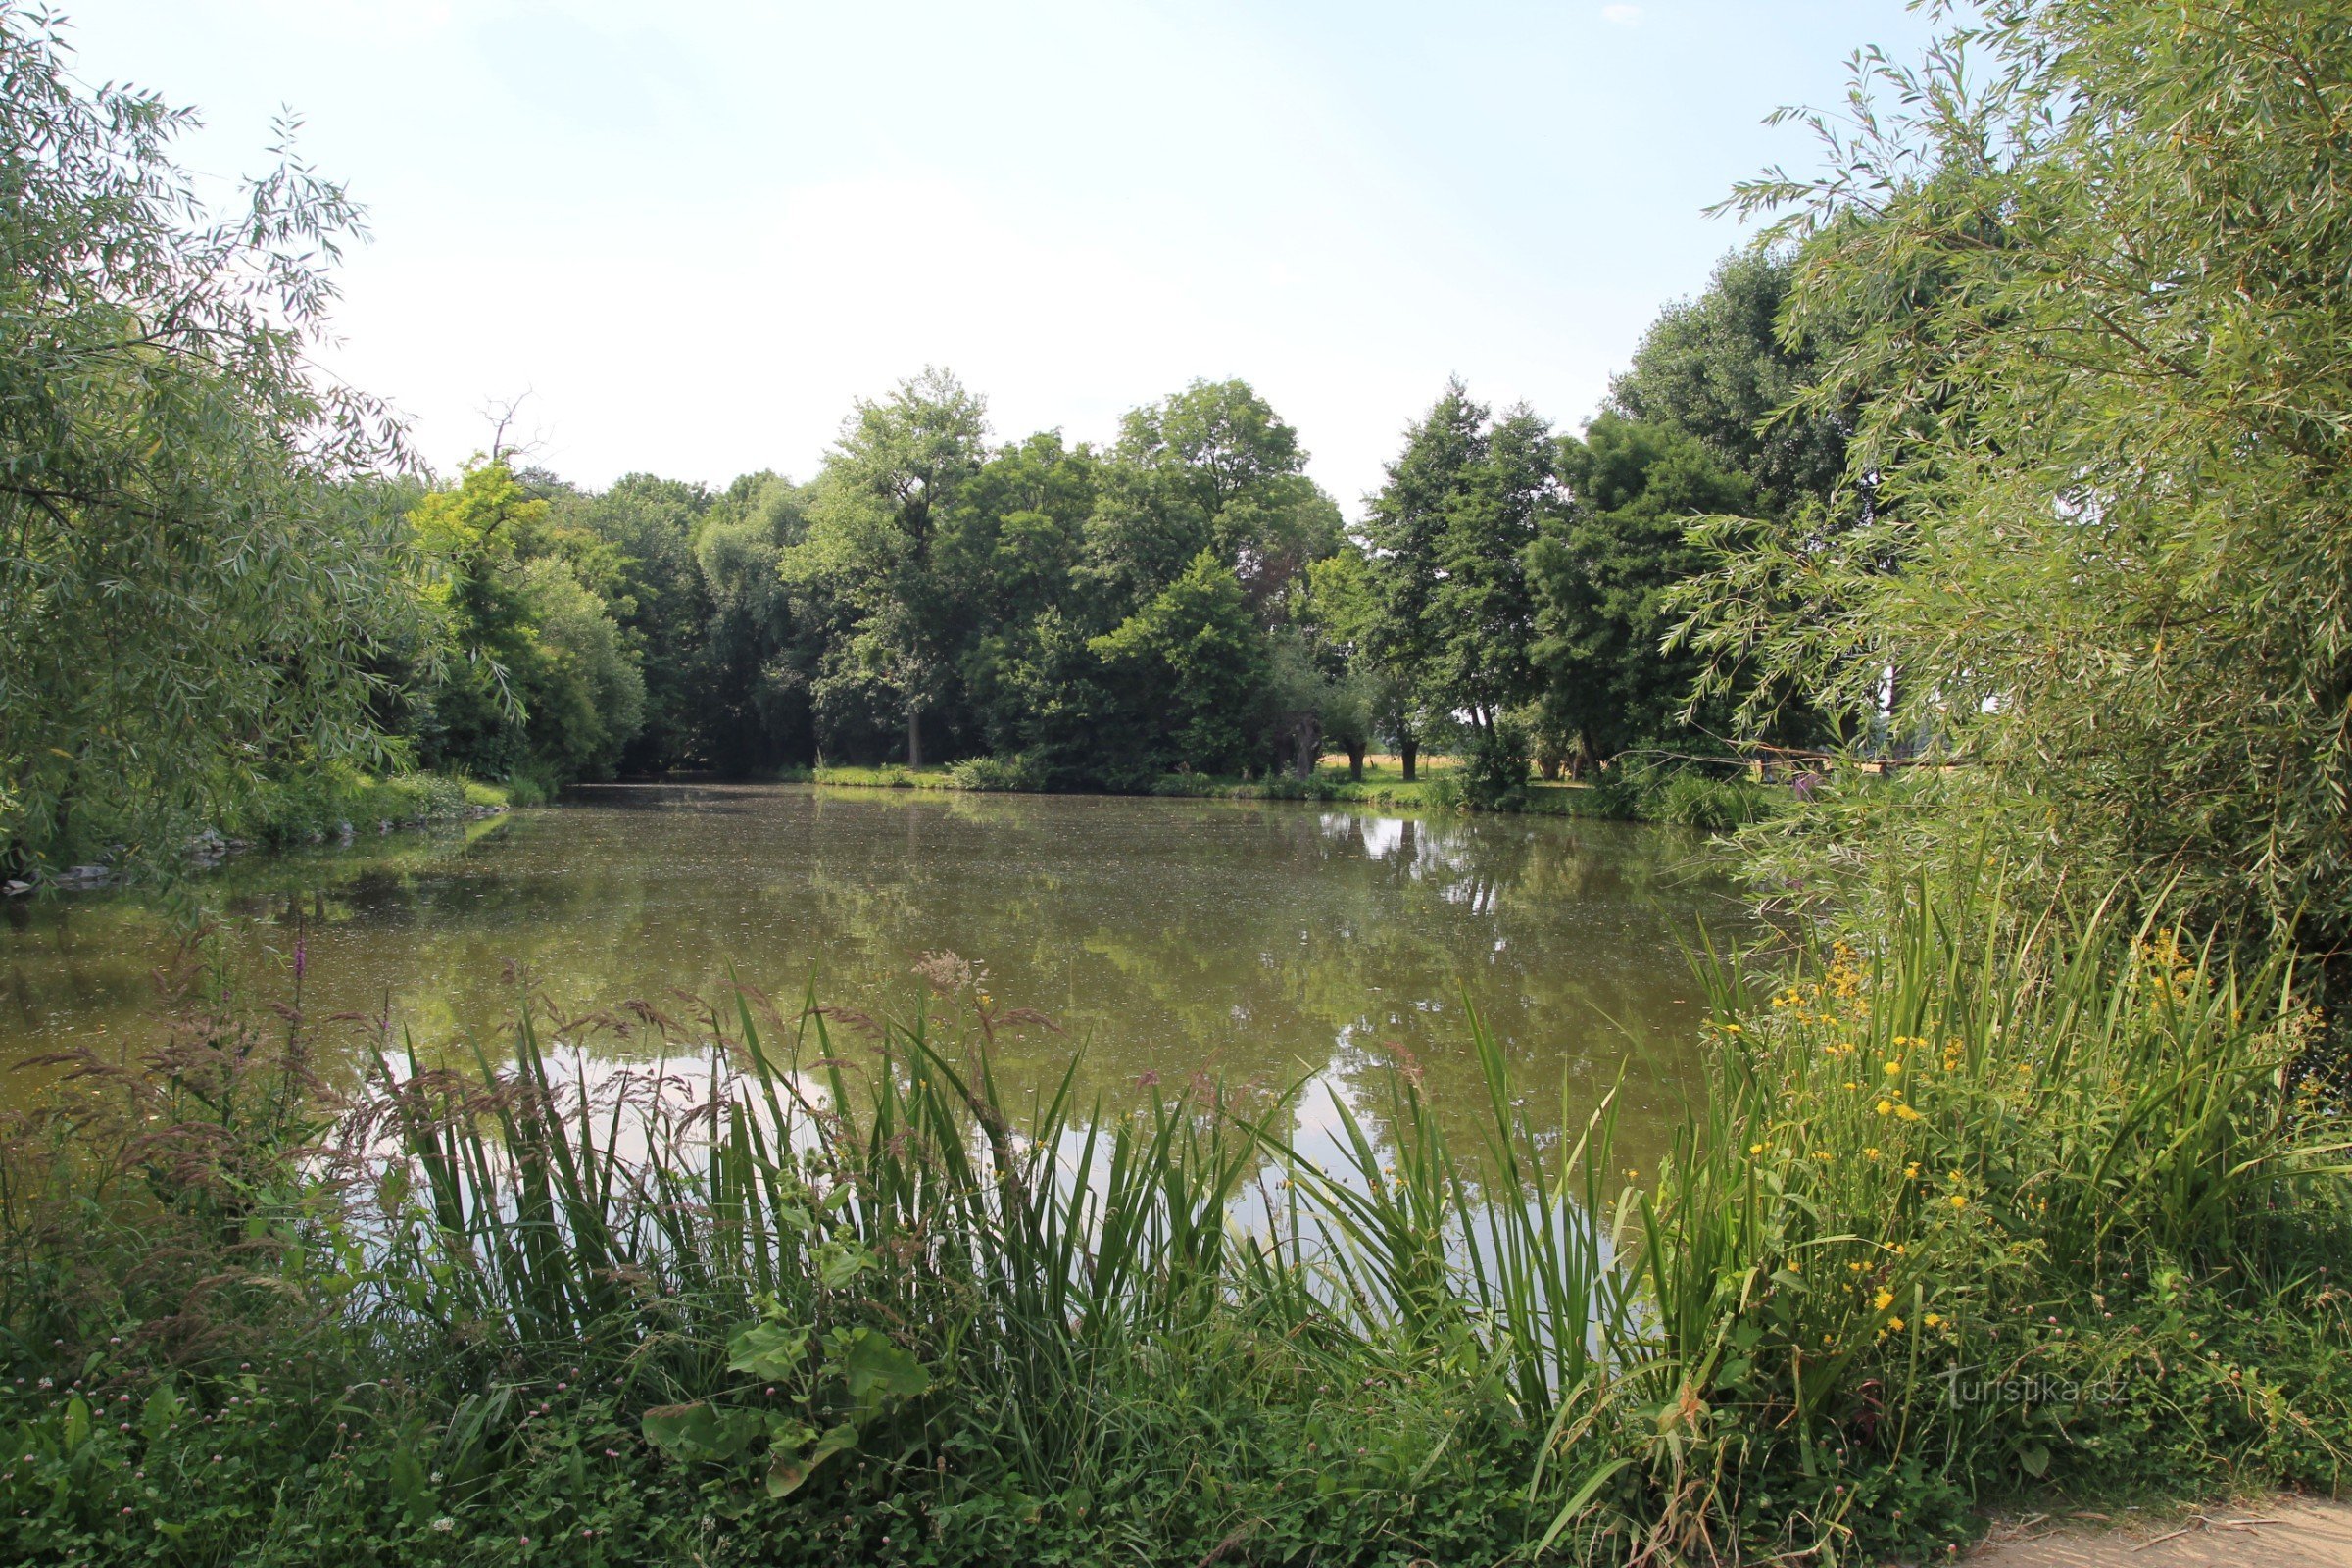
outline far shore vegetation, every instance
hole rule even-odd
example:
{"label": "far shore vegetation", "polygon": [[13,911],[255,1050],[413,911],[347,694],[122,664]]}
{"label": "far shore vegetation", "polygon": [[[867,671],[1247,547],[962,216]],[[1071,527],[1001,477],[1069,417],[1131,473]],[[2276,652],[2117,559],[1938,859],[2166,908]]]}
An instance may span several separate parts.
{"label": "far shore vegetation", "polygon": [[[1790,802],[1788,786],[1768,787],[1761,766],[1679,765],[1627,755],[1591,782],[1526,777],[1506,798],[1487,800],[1484,809],[1551,816],[1658,821],[1718,832],[1761,819]],[[1283,770],[1257,777],[1178,772],[1142,782],[1133,792],[1164,797],[1316,802],[1442,813],[1481,808],[1468,792],[1468,778],[1459,759],[1424,753],[1409,780],[1396,757],[1323,758],[1310,771]],[[779,776],[837,788],[897,789],[987,793],[1046,791],[1046,781],[1019,767],[986,758],[913,770],[896,763],[866,766],[827,764]]]}
{"label": "far shore vegetation", "polygon": [[1727,193],[1758,228],[1699,296],[1669,306],[1585,423],[1438,386],[1353,520],[1306,476],[1304,436],[1243,380],[1198,381],[1129,412],[1106,443],[992,428],[982,393],[934,367],[854,407],[817,473],[578,487],[495,440],[459,473],[427,472],[387,409],[316,366],[358,205],[287,146],[226,212],[172,158],[189,117],[153,95],[81,82],[50,12],[0,0],[0,874],[40,899],[81,864],[167,883],[225,836],[295,842],[499,806],[615,776],[808,777],[823,787],[1200,794],[1654,818],[1707,829],[1762,916],[1752,948],[1691,953],[1708,1077],[1661,1157],[1620,1153],[1609,1085],[1579,1080],[1542,1137],[1505,1055],[1473,1020],[1480,1134],[1447,1136],[1401,1054],[1383,1101],[1302,1135],[1297,1083],[1222,1083],[1182,1062],[1102,1103],[999,1081],[1004,1037],[1048,1023],[953,953],[925,955],[895,1017],[739,985],[561,1016],[519,987],[511,1031],[434,1041],[304,1011],[299,944],[278,998],[236,985],[198,931],[140,1047],[50,1058],[56,1091],[0,1124],[0,1560],[74,1565],[1917,1563],[1959,1555],[1993,1509],[2105,1511],[2233,1488],[2346,1489],[2352,1405],[2352,0],[1994,0],[1915,64],[1865,51],[1813,162]]}

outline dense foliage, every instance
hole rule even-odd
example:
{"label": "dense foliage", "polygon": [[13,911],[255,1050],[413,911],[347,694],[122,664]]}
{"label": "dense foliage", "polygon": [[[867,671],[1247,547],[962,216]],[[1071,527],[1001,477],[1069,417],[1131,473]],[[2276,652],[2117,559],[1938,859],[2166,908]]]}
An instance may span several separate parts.
{"label": "dense foliage", "polygon": [[[1838,346],[1794,399],[1796,425],[1856,411],[1843,527],[1784,528],[1727,516],[1704,530],[1716,566],[1689,598],[1694,642],[1749,694],[1797,693],[1853,728],[1882,723],[1951,768],[1902,789],[1845,793],[1795,830],[1838,858],[1898,865],[1991,839],[2058,884],[2172,886],[2196,917],[2258,945],[2289,932],[2324,967],[2339,1011],[2352,920],[2352,389],[2341,346],[2352,332],[2351,10],[2340,4],[2216,3],[2167,7],[2047,0],[1998,6],[1916,69],[1865,56],[1850,117],[1818,120],[1830,158],[1819,178],[1767,177],[1741,191],[1745,206],[1788,209],[1784,231],[1803,244],[1786,325],[1838,322]],[[1776,857],[1786,886],[1805,873]]]}
{"label": "dense foliage", "polygon": [[1152,788],[1183,776],[1311,778],[1325,750],[1345,751],[1357,777],[1370,748],[1393,745],[1412,767],[1429,742],[1474,757],[1472,804],[1509,804],[1538,741],[1547,772],[1691,731],[1681,708],[1696,663],[1663,656],[1662,589],[1697,568],[1684,521],[1756,494],[1742,470],[1680,425],[1608,414],[1585,439],[1559,438],[1530,410],[1492,415],[1456,383],[1411,431],[1358,536],[1305,477],[1298,436],[1244,382],[1200,383],[1127,416],[1117,441],[1102,451],[1048,432],[994,446],[981,398],[935,368],[856,409],[812,483],[750,475],[723,492],[637,475],[596,494],[492,460],[408,514],[432,580],[444,652],[431,676],[405,687],[398,729],[426,764],[558,781],[634,770],[779,771],[800,766],[983,762],[1029,788]]}
{"label": "dense foliage", "polygon": [[422,648],[412,571],[394,521],[350,483],[398,450],[381,410],[308,367],[333,292],[327,268],[356,221],[350,201],[281,147],[273,170],[246,186],[236,212],[208,215],[168,149],[190,118],[146,94],[74,84],[50,21],[13,5],[0,10],[0,871],[105,844],[163,849],[246,800],[268,775],[382,761],[387,748],[368,712],[381,688],[381,662]]}

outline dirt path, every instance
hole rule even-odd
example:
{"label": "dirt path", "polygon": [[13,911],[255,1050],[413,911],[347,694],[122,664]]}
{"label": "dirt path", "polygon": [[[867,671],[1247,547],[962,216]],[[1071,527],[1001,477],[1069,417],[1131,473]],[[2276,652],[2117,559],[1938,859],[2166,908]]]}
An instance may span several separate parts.
{"label": "dirt path", "polygon": [[2213,1507],[2205,1512],[2139,1520],[2128,1516],[2111,1527],[2078,1517],[2028,1519],[2000,1525],[1967,1560],[1968,1568],[2352,1568],[2352,1504],[2282,1496],[2258,1505]]}

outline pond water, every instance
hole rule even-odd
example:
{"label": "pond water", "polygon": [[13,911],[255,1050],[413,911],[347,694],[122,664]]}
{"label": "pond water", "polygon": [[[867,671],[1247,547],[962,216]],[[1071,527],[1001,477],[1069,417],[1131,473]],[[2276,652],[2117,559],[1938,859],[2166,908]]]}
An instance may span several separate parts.
{"label": "pond water", "polygon": [[[1501,1041],[1539,1123],[1578,1116],[1619,1082],[1624,1152],[1645,1159],[1696,1083],[1700,995],[1684,954],[1702,926],[1737,935],[1740,906],[1700,866],[1694,840],[1660,828],[1525,817],[1428,818],[1289,804],[679,785],[584,788],[559,806],[455,829],[232,864],[195,892],[220,917],[219,951],[251,1001],[291,1002],[299,943],[304,1015],[387,1017],[430,1054],[478,1038],[495,1054],[525,988],[572,1011],[638,999],[682,1015],[678,993],[717,994],[731,974],[791,998],[812,983],[828,1004],[908,1016],[925,994],[913,966],[943,951],[981,966],[999,1004],[1039,1009],[1058,1024],[1003,1043],[1000,1069],[1015,1082],[1045,1082],[1080,1052],[1082,1089],[1114,1100],[1142,1080],[1201,1073],[1278,1084],[1314,1080],[1308,1104],[1340,1097],[1377,1118],[1391,1063],[1408,1054],[1448,1121],[1481,1103],[1465,1003]],[[159,1028],[155,970],[172,962],[176,928],[167,913],[125,895],[8,902],[0,934],[0,1066],[75,1047],[133,1050]],[[13,1073],[0,1098],[19,1099],[37,1073]]]}

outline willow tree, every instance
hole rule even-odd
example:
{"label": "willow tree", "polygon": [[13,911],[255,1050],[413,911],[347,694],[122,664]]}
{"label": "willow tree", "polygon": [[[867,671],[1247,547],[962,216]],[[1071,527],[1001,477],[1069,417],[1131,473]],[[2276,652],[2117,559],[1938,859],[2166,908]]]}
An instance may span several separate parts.
{"label": "willow tree", "polygon": [[1862,56],[1849,115],[1813,117],[1830,156],[1816,178],[1764,177],[1739,193],[1804,242],[1789,325],[1835,318],[1843,334],[1797,412],[1861,404],[1848,479],[1873,483],[1863,526],[1811,534],[1722,519],[1707,530],[1718,566],[1690,599],[1692,636],[1724,675],[1743,668],[1802,680],[1832,710],[1887,716],[1959,767],[1930,786],[1951,808],[1880,815],[1879,831],[1999,837],[2078,882],[2124,873],[2168,886],[2220,927],[2261,941],[2288,932],[2334,966],[2352,935],[2352,5],[2342,0],[2223,0],[2219,3],[2008,0],[1909,67]]}
{"label": "willow tree", "polygon": [[374,655],[402,637],[414,601],[399,575],[394,517],[370,514],[364,488],[341,483],[396,452],[399,436],[381,409],[318,372],[308,359],[323,330],[338,244],[356,232],[357,209],[279,143],[272,170],[245,186],[233,212],[212,213],[169,152],[193,118],[151,95],[109,86],[88,92],[67,75],[67,47],[46,13],[0,3],[0,855],[19,872],[102,847],[160,860],[192,825],[235,807],[270,773],[383,757],[382,739],[368,718]]}

